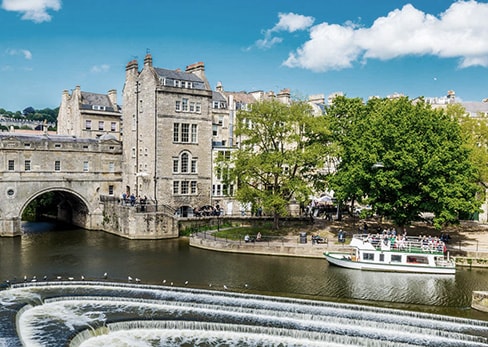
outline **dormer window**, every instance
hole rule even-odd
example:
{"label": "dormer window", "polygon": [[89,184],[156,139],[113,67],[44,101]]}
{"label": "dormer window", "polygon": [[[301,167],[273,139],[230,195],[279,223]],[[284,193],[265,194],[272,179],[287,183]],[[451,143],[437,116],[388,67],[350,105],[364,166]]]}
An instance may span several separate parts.
{"label": "dormer window", "polygon": [[106,107],[104,106],[96,105],[92,105],[92,109],[94,110],[98,110],[105,111],[106,109]]}

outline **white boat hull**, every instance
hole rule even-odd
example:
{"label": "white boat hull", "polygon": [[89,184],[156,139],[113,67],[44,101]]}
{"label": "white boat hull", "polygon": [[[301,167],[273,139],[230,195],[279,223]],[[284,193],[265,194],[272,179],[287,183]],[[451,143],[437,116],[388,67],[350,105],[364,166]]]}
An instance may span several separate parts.
{"label": "white boat hull", "polygon": [[456,270],[454,266],[433,266],[421,264],[417,265],[409,264],[403,264],[379,263],[364,261],[353,261],[350,254],[342,253],[329,253],[327,252],[323,254],[329,263],[338,266],[351,269],[370,271],[401,272],[414,273],[439,274],[455,274]]}

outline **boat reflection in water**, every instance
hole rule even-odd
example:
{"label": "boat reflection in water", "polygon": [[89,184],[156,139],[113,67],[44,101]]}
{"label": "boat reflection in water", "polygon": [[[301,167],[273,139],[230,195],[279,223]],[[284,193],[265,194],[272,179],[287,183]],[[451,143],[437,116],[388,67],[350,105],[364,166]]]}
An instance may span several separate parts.
{"label": "boat reflection in water", "polygon": [[[258,345],[275,346],[347,346],[486,346],[488,342],[488,326],[484,321],[358,305],[299,299],[272,297],[216,288],[208,290],[200,289],[103,282],[68,281],[64,282],[50,282],[22,283],[0,292],[1,307],[0,318],[4,336],[0,345],[17,347],[21,343],[28,346],[186,346],[194,345],[203,346],[227,345],[238,346]],[[381,288],[381,284],[377,283],[376,288]]]}

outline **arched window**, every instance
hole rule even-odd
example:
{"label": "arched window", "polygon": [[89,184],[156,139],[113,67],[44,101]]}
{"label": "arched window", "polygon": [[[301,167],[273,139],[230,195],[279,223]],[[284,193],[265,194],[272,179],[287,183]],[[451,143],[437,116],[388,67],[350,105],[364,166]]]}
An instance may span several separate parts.
{"label": "arched window", "polygon": [[188,173],[189,171],[189,157],[188,153],[182,153],[181,156],[181,172],[184,173]]}

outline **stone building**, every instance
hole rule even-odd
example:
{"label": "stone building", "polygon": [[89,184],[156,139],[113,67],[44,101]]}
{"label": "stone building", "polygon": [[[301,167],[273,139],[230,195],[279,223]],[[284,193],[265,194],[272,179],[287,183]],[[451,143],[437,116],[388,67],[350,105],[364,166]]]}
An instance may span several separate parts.
{"label": "stone building", "polygon": [[57,133],[63,135],[68,135],[83,138],[98,138],[103,135],[112,135],[114,139],[121,140],[120,136],[121,130],[121,108],[117,103],[117,94],[116,90],[111,90],[106,94],[100,94],[81,91],[80,86],[76,86],[70,95],[67,89],[63,91],[61,103],[58,115],[58,122]]}
{"label": "stone building", "polygon": [[140,71],[137,61],[130,61],[126,67],[126,78],[123,90],[123,116],[124,174],[125,190],[127,194],[134,194],[142,198],[145,196],[156,204],[173,208],[180,216],[191,216],[194,209],[211,203],[212,149],[212,91],[205,76],[204,64],[200,62],[186,67],[186,71],[165,69],[154,67],[151,54],[147,54],[144,60],[144,65]]}

